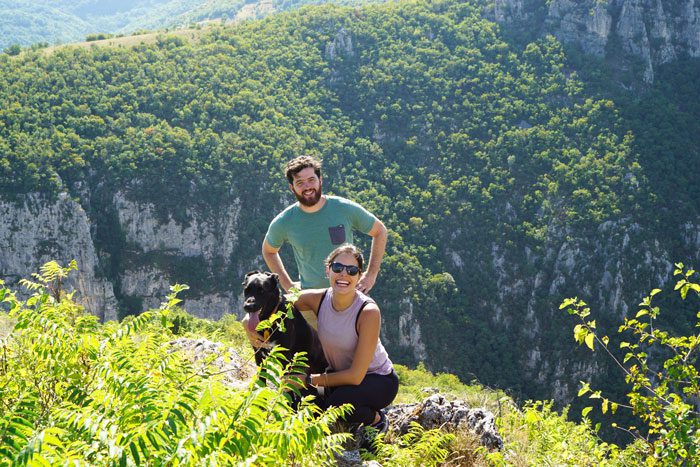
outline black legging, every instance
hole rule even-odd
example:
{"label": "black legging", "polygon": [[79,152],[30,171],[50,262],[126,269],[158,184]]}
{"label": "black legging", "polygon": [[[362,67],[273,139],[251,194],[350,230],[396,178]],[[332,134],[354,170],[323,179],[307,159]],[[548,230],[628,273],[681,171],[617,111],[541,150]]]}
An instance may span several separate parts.
{"label": "black legging", "polygon": [[347,403],[351,404],[355,409],[345,418],[348,422],[368,425],[374,422],[376,413],[381,409],[387,407],[394,399],[398,392],[399,382],[397,374],[393,371],[387,375],[367,374],[359,385],[352,385],[326,388],[327,392],[324,397],[317,397],[317,404],[323,409],[333,406],[340,406]]}

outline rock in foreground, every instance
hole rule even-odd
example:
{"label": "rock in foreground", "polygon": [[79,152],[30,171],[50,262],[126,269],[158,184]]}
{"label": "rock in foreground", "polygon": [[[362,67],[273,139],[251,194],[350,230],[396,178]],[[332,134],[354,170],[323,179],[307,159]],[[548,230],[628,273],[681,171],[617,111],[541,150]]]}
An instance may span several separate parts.
{"label": "rock in foreground", "polygon": [[482,408],[471,408],[462,401],[448,401],[442,394],[433,394],[420,403],[412,404],[401,404],[387,408],[387,417],[390,422],[390,428],[402,435],[409,431],[411,422],[416,422],[426,429],[442,428],[452,431],[468,430],[478,435],[481,445],[491,450],[503,448],[503,441],[495,426],[495,417],[491,412]]}

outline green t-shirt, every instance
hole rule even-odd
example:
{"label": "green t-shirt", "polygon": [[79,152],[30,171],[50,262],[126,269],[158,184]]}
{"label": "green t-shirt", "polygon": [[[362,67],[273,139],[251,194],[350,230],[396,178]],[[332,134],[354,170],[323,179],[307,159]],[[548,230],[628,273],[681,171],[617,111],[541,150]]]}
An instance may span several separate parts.
{"label": "green t-shirt", "polygon": [[326,196],[326,202],[318,212],[306,213],[300,208],[298,203],[291,205],[274,218],[269,227],[265,239],[273,248],[280,248],[286,240],[291,245],[299,272],[302,288],[325,288],[330,285],[325,273],[325,260],[328,254],[341,244],[353,242],[353,229],[365,233],[371,230],[376,220],[375,216],[358,204],[345,198],[333,196]]}

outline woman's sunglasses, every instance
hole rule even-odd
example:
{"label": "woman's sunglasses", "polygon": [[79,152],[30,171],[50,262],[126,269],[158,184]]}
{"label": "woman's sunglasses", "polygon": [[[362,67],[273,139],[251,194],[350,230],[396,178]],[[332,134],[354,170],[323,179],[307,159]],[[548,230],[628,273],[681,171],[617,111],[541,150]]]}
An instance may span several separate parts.
{"label": "woman's sunglasses", "polygon": [[338,274],[342,272],[344,268],[349,276],[353,276],[357,275],[361,269],[357,266],[353,265],[347,265],[337,262],[331,262],[330,267],[331,271]]}

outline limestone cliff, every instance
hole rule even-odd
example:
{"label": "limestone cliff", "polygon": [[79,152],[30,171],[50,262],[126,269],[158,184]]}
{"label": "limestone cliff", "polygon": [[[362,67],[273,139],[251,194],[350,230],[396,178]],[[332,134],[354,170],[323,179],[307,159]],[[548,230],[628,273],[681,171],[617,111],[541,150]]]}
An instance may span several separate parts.
{"label": "limestone cliff", "polygon": [[[535,386],[543,384],[541,389],[557,401],[571,401],[576,395],[578,381],[588,380],[601,374],[603,360],[597,361],[596,356],[583,360],[569,358],[552,347],[552,336],[569,333],[574,324],[558,307],[563,298],[577,296],[587,300],[596,317],[604,325],[615,327],[627,316],[637,312],[636,304],[653,288],[662,288],[672,280],[672,254],[639,225],[629,220],[622,219],[602,223],[594,234],[588,237],[578,236],[568,228],[550,230],[545,247],[538,253],[492,243],[492,265],[499,293],[487,308],[491,308],[494,321],[517,335],[520,340],[529,343],[526,354],[521,356],[521,364]],[[528,264],[534,273],[527,275]],[[693,247],[687,244],[687,252]]]}
{"label": "limestone cliff", "polygon": [[[63,193],[52,201],[36,195],[25,196],[18,202],[0,202],[0,277],[11,283],[30,275],[44,262],[54,258],[64,263],[76,258],[81,271],[70,285],[78,290],[79,299],[102,319],[116,319],[118,302],[132,313],[158,305],[174,282],[188,282],[193,288],[183,296],[186,310],[201,317],[218,318],[227,313],[240,313],[240,279],[246,270],[263,265],[255,250],[242,253],[238,234],[247,212],[238,200],[207,211],[196,205],[185,206],[177,219],[170,214],[164,216],[155,204],[130,198],[124,191],[118,191],[108,199],[116,221],[108,227],[122,236],[124,248],[112,254],[96,247],[92,232],[104,229],[88,216],[79,203]],[[684,222],[679,233],[682,251],[695,253],[681,258],[636,222],[625,218],[602,223],[592,235],[582,235],[568,227],[551,225],[542,246],[535,249],[493,240],[489,245],[476,245],[469,241],[470,232],[454,232],[454,243],[443,246],[448,268],[460,277],[473,277],[476,269],[494,284],[495,293],[461,286],[460,294],[474,298],[472,314],[488,317],[489,324],[507,336],[512,347],[528,349],[518,357],[520,366],[529,377],[529,385],[564,403],[573,400],[578,382],[602,373],[599,361],[572,359],[550,347],[552,336],[566,334],[573,325],[557,307],[563,298],[578,295],[586,299],[594,310],[604,310],[608,322],[615,323],[633,311],[640,298],[651,289],[669,284],[674,260],[700,261],[700,220]],[[435,367],[450,370],[451,352],[463,353],[464,348],[449,337],[435,342],[429,321],[422,320],[407,297],[394,309],[383,297],[381,280],[375,294],[388,313],[382,334],[386,344],[407,351],[415,361],[431,361]],[[231,280],[202,280],[200,276],[226,278]],[[469,337],[455,336],[468,347]],[[274,214],[271,205],[264,219]]]}
{"label": "limestone cliff", "polygon": [[[154,203],[131,201],[125,192],[119,191],[113,196],[113,204],[117,214],[119,228],[128,246],[128,261],[123,261],[123,267],[118,271],[121,295],[131,297],[137,297],[142,300],[143,308],[156,307],[167,293],[171,284],[189,276],[201,275],[204,271],[186,271],[178,277],[169,266],[180,262],[179,270],[198,265],[207,270],[215,267],[222,271],[231,266],[233,252],[238,243],[240,203],[236,201],[213,212],[205,212],[192,206],[185,207],[183,220],[176,220],[169,214],[166,219],[160,218]],[[224,314],[238,309],[237,302],[240,290],[230,290],[225,287],[203,290],[192,290],[192,294],[186,295],[184,306],[189,312],[202,317],[217,319]]]}
{"label": "limestone cliff", "polygon": [[653,82],[655,67],[682,57],[700,57],[700,3],[693,0],[522,0],[494,0],[493,13],[496,20],[507,28],[512,26],[529,27],[540,35],[553,34],[564,42],[575,44],[585,53],[606,58],[618,67],[636,72],[636,67],[641,66],[641,78],[648,83]]}
{"label": "limestone cliff", "polygon": [[112,285],[101,272],[100,262],[91,235],[90,219],[80,205],[63,192],[54,200],[49,200],[37,195],[28,195],[11,202],[0,200],[0,277],[10,284],[16,284],[19,279],[28,278],[45,262],[55,260],[66,266],[73,258],[78,262],[79,271],[77,275],[71,277],[67,287],[77,289],[77,301],[104,320],[117,319],[117,305]]}
{"label": "limestone cliff", "polygon": [[[131,313],[158,306],[169,292],[169,286],[177,282],[191,283],[194,277],[207,274],[208,270],[226,271],[231,265],[233,249],[237,246],[238,216],[240,207],[236,202],[216,212],[202,212],[192,208],[186,209],[186,221],[176,221],[171,217],[166,220],[160,219],[153,204],[130,201],[123,191],[113,195],[113,206],[118,216],[118,225],[102,226],[88,216],[82,205],[63,192],[53,201],[35,194],[21,197],[19,201],[0,201],[0,277],[12,286],[22,278],[28,278],[50,259],[65,265],[74,258],[80,270],[68,283],[68,287],[77,290],[77,300],[103,320],[118,319],[118,297]],[[195,315],[214,319],[238,309],[239,289],[220,284],[210,287],[199,287],[184,295],[184,307]],[[116,255],[99,249],[92,234],[99,229],[117,230],[124,239],[125,249]]]}

